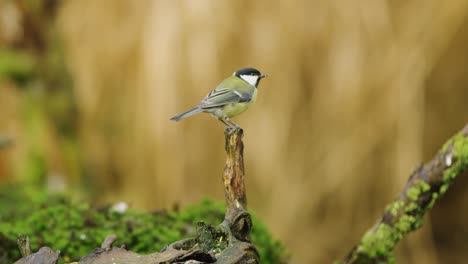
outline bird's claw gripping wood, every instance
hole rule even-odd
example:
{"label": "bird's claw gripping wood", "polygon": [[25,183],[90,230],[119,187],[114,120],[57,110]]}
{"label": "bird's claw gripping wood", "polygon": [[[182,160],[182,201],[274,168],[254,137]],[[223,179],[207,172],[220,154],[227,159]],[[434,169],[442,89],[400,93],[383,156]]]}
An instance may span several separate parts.
{"label": "bird's claw gripping wood", "polygon": [[230,135],[235,134],[233,133],[237,131],[238,130],[243,130],[240,126],[236,125],[234,127],[229,125],[226,125],[224,130],[225,134]]}
{"label": "bird's claw gripping wood", "polygon": [[236,130],[242,130],[242,128],[240,126],[233,122],[229,120],[225,121],[221,121],[226,125],[224,128],[224,133],[228,135],[232,135]]}

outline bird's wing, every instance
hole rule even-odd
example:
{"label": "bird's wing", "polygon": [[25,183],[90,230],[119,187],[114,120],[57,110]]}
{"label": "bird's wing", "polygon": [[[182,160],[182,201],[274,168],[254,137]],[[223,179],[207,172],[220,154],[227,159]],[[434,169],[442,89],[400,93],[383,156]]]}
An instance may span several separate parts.
{"label": "bird's wing", "polygon": [[225,89],[221,89],[217,90],[214,90],[207,95],[200,103],[199,106],[204,109],[208,108],[217,107],[232,103],[236,103],[240,101],[242,96],[243,95],[239,93],[231,90]]}
{"label": "bird's wing", "polygon": [[226,87],[222,84],[217,87],[212,91],[200,102],[199,107],[203,109],[217,107],[232,103],[247,102],[251,100],[252,94],[249,90],[243,89],[233,89],[236,87]]}

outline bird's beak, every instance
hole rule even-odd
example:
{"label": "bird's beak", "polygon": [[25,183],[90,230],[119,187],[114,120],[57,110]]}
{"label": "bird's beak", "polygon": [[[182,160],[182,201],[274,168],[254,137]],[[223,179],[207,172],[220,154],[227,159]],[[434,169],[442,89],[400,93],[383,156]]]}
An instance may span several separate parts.
{"label": "bird's beak", "polygon": [[268,76],[269,75],[264,73],[260,75],[260,78],[264,78]]}

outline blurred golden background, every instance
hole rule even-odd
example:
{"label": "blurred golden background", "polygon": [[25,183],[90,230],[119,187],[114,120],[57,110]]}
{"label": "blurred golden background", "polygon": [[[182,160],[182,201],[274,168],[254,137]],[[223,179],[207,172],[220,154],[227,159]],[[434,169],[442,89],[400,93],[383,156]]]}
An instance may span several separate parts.
{"label": "blurred golden background", "polygon": [[[206,196],[223,201],[221,177],[225,159],[223,125],[208,115],[199,115],[178,123],[169,121],[170,117],[193,106],[223,79],[241,67],[254,67],[270,75],[260,83],[257,103],[234,121],[244,127],[247,187],[250,210],[259,216],[292,253],[292,263],[327,263],[342,258],[376,220],[384,208],[399,192],[418,163],[429,159],[447,139],[468,121],[468,0],[437,1],[433,0],[387,1],[380,0],[222,1],[207,0],[189,1],[90,1],[23,1],[1,0],[0,8],[0,140],[13,142],[8,148],[0,149],[0,182],[45,182],[52,191],[65,191],[90,198],[97,203],[128,201],[133,208],[152,209],[197,203]],[[460,263],[468,257],[468,214],[466,208],[468,180],[461,180],[425,221],[424,228],[406,239],[397,249],[397,263]],[[16,65],[15,80],[3,78],[8,72],[2,64]]]}

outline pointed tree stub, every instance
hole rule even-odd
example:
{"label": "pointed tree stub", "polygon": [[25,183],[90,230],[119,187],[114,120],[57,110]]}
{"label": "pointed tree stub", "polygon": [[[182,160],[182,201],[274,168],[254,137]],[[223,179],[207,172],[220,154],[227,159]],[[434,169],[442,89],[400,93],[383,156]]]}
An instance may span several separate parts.
{"label": "pointed tree stub", "polygon": [[234,131],[225,133],[225,148],[227,156],[223,175],[223,179],[227,208],[227,215],[231,214],[233,210],[247,210],[247,202],[244,178],[244,169],[243,152],[244,146],[242,141],[243,133],[243,129],[238,129]]}

